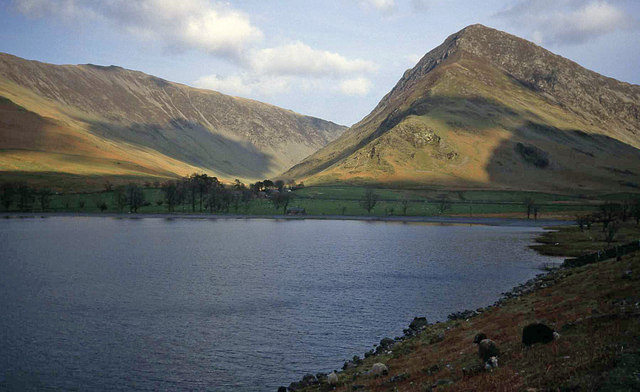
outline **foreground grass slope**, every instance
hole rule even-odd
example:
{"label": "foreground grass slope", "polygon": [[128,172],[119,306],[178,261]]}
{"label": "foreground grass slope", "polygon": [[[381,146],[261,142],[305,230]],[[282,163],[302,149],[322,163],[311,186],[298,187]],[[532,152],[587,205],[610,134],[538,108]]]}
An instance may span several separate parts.
{"label": "foreground grass slope", "polygon": [[[572,269],[562,269],[551,273],[528,287],[534,289],[531,293],[504,300],[501,306],[484,308],[479,316],[430,325],[416,336],[395,343],[389,352],[359,360],[358,366],[339,373],[340,385],[334,390],[341,391],[361,390],[372,391],[516,391],[533,390],[540,391],[575,390],[632,391],[640,389],[640,380],[637,373],[640,360],[640,254],[636,253],[620,258]],[[500,352],[499,361],[500,367],[491,371],[466,372],[462,369],[475,369],[480,365],[473,339],[478,332],[484,332],[499,345]],[[602,245],[591,241],[575,241],[577,228],[565,227],[550,236],[559,243],[554,246],[554,254],[580,254]],[[560,332],[562,338],[550,344],[539,344],[526,349],[521,343],[522,328],[532,322],[543,322]],[[377,362],[385,363],[389,369],[389,375],[375,376],[365,374]],[[629,225],[621,242],[633,237],[640,238],[640,228]],[[331,390],[327,383],[303,390]],[[602,235],[595,226],[590,234],[592,238]]]}

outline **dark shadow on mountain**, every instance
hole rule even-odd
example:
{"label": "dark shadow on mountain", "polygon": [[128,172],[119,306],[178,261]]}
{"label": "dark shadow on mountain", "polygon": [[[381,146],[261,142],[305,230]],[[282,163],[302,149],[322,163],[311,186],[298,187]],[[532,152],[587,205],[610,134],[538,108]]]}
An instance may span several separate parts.
{"label": "dark shadow on mountain", "polygon": [[214,134],[201,124],[183,119],[175,118],[164,124],[135,123],[126,125],[98,121],[90,123],[90,131],[97,136],[119,142],[125,142],[138,147],[154,150],[174,159],[196,166],[211,170],[230,178],[264,178],[274,171],[273,158],[263,153],[250,143],[236,141],[218,134]]}
{"label": "dark shadow on mountain", "polygon": [[[409,116],[423,116],[428,115],[438,119],[444,113],[450,114],[442,120],[458,128],[478,130],[494,127],[506,118],[519,119],[524,115],[496,101],[479,97],[468,98],[443,96],[427,96],[421,99],[414,101],[410,107],[402,111],[396,110],[388,114],[375,131],[353,146],[344,150],[329,160],[305,172],[308,175],[314,175],[326,169],[357,151],[393,128]],[[291,170],[313,165],[315,161],[307,161],[293,167]],[[524,113],[531,118],[538,118],[535,114],[529,112]],[[460,120],[453,120],[451,114]]]}
{"label": "dark shadow on mountain", "polygon": [[584,190],[598,189],[621,190],[633,190],[640,187],[640,173],[638,169],[640,161],[640,149],[634,147],[621,141],[605,135],[587,133],[581,130],[571,129],[561,129],[541,123],[528,121],[521,126],[513,130],[511,138],[502,142],[494,151],[491,159],[486,167],[491,183],[510,185],[520,189],[545,189],[580,192]]}

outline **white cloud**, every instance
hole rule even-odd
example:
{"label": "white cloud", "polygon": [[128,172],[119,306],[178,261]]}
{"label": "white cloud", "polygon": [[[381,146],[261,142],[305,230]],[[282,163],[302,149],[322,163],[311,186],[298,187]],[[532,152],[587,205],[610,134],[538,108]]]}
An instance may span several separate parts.
{"label": "white cloud", "polygon": [[376,71],[377,67],[373,62],[359,59],[349,59],[337,53],[314,49],[301,42],[296,42],[291,44],[259,50],[253,54],[249,64],[255,72],[262,74],[295,75],[306,75],[315,77],[338,76],[359,73],[371,73]]}
{"label": "white cloud", "polygon": [[423,12],[424,12],[430,9],[431,7],[438,0],[411,0],[411,5],[414,11]]}
{"label": "white cloud", "polygon": [[111,0],[107,1],[97,0],[14,0],[15,8],[23,14],[34,17],[53,17],[68,21],[82,21],[94,19],[103,19],[125,30],[139,38],[152,41],[161,41],[168,47],[179,50],[194,49],[237,58],[248,45],[262,38],[262,32],[251,23],[248,16],[222,3],[213,3],[206,0],[183,0],[179,1],[167,0]]}
{"label": "white cloud", "polygon": [[291,86],[292,80],[288,77],[261,77],[257,78],[244,74],[239,74],[226,77],[218,75],[210,75],[199,78],[194,83],[197,87],[214,90],[226,94],[246,97],[247,96],[271,96],[289,91]]}
{"label": "white cloud", "polygon": [[339,91],[347,95],[360,95],[360,96],[368,94],[370,92],[373,85],[369,79],[362,77],[357,78],[344,80],[339,84]]}
{"label": "white cloud", "polygon": [[533,41],[539,44],[580,44],[618,30],[631,28],[638,24],[634,19],[610,2],[606,1],[592,1],[588,2],[573,0],[549,0],[527,1],[522,0],[504,11],[498,13],[494,16],[504,20],[513,27],[526,30]]}
{"label": "white cloud", "polygon": [[394,11],[396,7],[395,0],[360,0],[360,4],[365,7],[370,8],[372,7],[379,11],[384,13],[388,13]]}

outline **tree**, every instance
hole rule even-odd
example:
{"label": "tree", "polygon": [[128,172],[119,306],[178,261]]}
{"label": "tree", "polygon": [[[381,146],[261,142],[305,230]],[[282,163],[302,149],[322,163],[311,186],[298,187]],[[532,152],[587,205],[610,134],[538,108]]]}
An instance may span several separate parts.
{"label": "tree", "polygon": [[608,245],[610,245],[613,241],[619,229],[619,225],[616,221],[612,221],[607,227],[605,233],[605,239]]}
{"label": "tree", "polygon": [[290,193],[284,192],[277,192],[279,193],[275,193],[270,196],[270,200],[274,206],[274,207],[277,211],[281,206],[283,209],[283,214],[286,213],[286,210],[290,202],[293,197]]}
{"label": "tree", "polygon": [[410,201],[409,195],[406,193],[404,193],[401,198],[402,213],[403,217],[407,215],[407,211]]}
{"label": "tree", "polygon": [[164,195],[164,200],[166,203],[167,210],[170,212],[174,211],[175,206],[178,202],[179,197],[178,184],[176,181],[168,181],[162,184],[161,189]]}
{"label": "tree", "polygon": [[111,182],[107,180],[104,185],[105,192],[111,192],[113,189],[113,184]]}
{"label": "tree", "polygon": [[134,183],[129,183],[126,188],[126,197],[127,205],[129,206],[130,212],[137,213],[138,209],[143,205],[144,201],[144,193],[142,188],[138,185]]}
{"label": "tree", "polygon": [[378,196],[374,191],[373,189],[368,188],[363,195],[363,197],[360,201],[360,206],[367,211],[369,215],[377,203],[378,197]]}
{"label": "tree", "polygon": [[276,180],[274,184],[274,185],[278,190],[279,192],[283,192],[284,187],[285,183],[283,180]]}
{"label": "tree", "polygon": [[534,198],[528,197],[524,199],[523,203],[525,206],[527,210],[527,219],[530,219],[531,214],[533,213],[536,207]]}
{"label": "tree", "polygon": [[3,206],[7,212],[12,204],[13,204],[15,196],[17,192],[17,188],[16,184],[12,183],[3,183],[0,187],[0,202]]}
{"label": "tree", "polygon": [[607,230],[609,224],[614,221],[617,217],[621,208],[619,204],[609,201],[601,205],[600,204],[600,209],[599,218],[603,225],[603,233]]}
{"label": "tree", "polygon": [[18,203],[18,207],[20,211],[29,211],[33,202],[35,198],[33,189],[25,183],[21,183],[17,185]]}
{"label": "tree", "polygon": [[263,187],[263,189],[268,190],[266,189],[271,189],[275,187],[275,185],[273,181],[266,179],[262,181]]}
{"label": "tree", "polygon": [[107,203],[103,201],[99,201],[96,203],[96,207],[102,212],[103,212],[108,209]]}
{"label": "tree", "polygon": [[114,203],[117,207],[121,213],[125,205],[127,205],[127,195],[126,188],[123,186],[118,186],[114,188],[113,195]]}
{"label": "tree", "polygon": [[637,199],[633,204],[631,210],[631,215],[635,218],[637,226],[638,225],[640,225],[640,199]]}
{"label": "tree", "polygon": [[441,214],[450,209],[451,209],[451,203],[449,199],[447,194],[443,194],[439,196],[438,201],[439,209]]}
{"label": "tree", "polygon": [[43,188],[37,192],[37,194],[41,207],[42,211],[45,211],[49,209],[50,205],[50,199],[52,194],[51,190],[47,188]]}

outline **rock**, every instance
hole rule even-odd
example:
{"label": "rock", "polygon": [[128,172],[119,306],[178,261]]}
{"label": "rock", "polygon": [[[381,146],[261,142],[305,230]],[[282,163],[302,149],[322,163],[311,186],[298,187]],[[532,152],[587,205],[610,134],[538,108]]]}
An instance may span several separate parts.
{"label": "rock", "polygon": [[365,352],[364,357],[365,359],[370,357],[374,355],[374,351],[372,350],[368,350],[370,351]]}
{"label": "rock", "polygon": [[369,373],[369,374],[377,376],[384,375],[388,374],[388,368],[385,364],[381,363],[374,363]]}
{"label": "rock", "polygon": [[434,344],[443,341],[445,337],[445,333],[443,332],[441,332],[431,338],[430,340],[430,344]]}
{"label": "rock", "polygon": [[338,385],[338,377],[336,373],[335,372],[331,372],[327,377],[327,381],[329,385],[335,386]]}
{"label": "rock", "polygon": [[283,386],[279,387],[277,392],[287,392],[287,388]]}
{"label": "rock", "polygon": [[410,375],[407,373],[402,373],[392,377],[389,379],[389,383],[394,383],[401,382],[410,378]]}
{"label": "rock", "polygon": [[342,369],[345,370],[352,369],[356,367],[356,366],[352,361],[348,361],[344,363]]}
{"label": "rock", "polygon": [[428,324],[426,317],[415,317],[411,323],[410,322],[409,329],[410,329],[414,331],[419,331],[425,329]]}
{"label": "rock", "polygon": [[522,343],[527,346],[530,346],[537,343],[544,343],[544,344],[552,342],[554,338],[552,329],[544,324],[540,323],[533,323],[524,327],[522,335]]}
{"label": "rock", "polygon": [[318,383],[317,377],[312,374],[308,374],[303,377],[302,382],[305,386],[315,385],[319,384]]}
{"label": "rock", "polygon": [[380,341],[379,348],[386,349],[393,345],[395,342],[395,340],[390,338],[384,338]]}
{"label": "rock", "polygon": [[431,388],[436,388],[440,386],[443,386],[453,384],[453,381],[449,379],[439,379],[433,384],[432,384]]}

